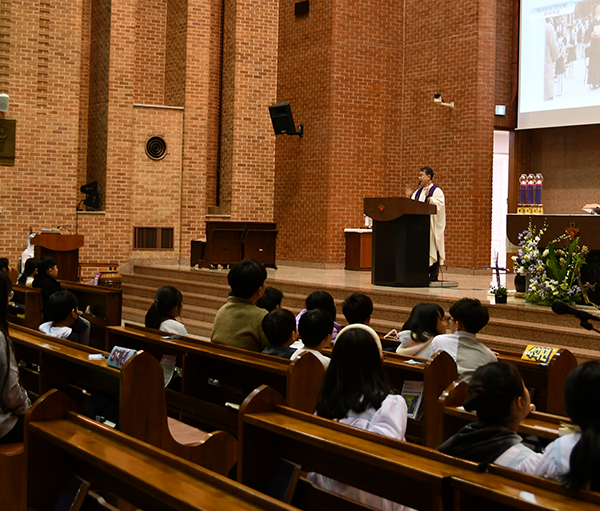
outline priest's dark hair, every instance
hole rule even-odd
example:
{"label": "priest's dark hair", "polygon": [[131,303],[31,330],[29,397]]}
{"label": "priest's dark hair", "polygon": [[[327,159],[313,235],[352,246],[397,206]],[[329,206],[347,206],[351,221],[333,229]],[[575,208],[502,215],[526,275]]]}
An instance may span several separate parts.
{"label": "priest's dark hair", "polygon": [[267,278],[267,272],[264,266],[260,263],[254,260],[246,259],[235,264],[228,274],[228,280],[231,290],[231,295],[238,298],[247,299],[251,298],[264,283]]}
{"label": "priest's dark hair", "polygon": [[427,166],[425,166],[421,168],[420,171],[422,171],[426,174],[427,174],[432,180],[434,176],[434,172],[432,168]]}
{"label": "priest's dark hair", "polygon": [[513,403],[516,398],[525,396],[526,389],[524,387],[522,378],[518,370],[513,364],[505,362],[493,362],[479,367],[473,374],[469,384],[469,395],[463,404],[466,411],[475,411],[479,420],[487,426],[501,425],[511,416]]}
{"label": "priest's dark hair", "polygon": [[589,361],[579,365],[571,371],[565,383],[564,400],[565,408],[568,415],[581,429],[581,437],[573,449],[570,456],[570,471],[564,476],[564,481],[571,489],[575,490],[587,487],[593,491],[600,491],[600,361]]}
{"label": "priest's dark hair", "polygon": [[337,312],[334,301],[332,295],[325,291],[316,291],[307,296],[306,301],[306,310],[317,309],[321,309],[326,311],[332,318],[335,322]]}
{"label": "priest's dark hair", "polygon": [[437,304],[431,303],[423,303],[415,305],[412,310],[409,317],[402,327],[403,332],[407,330],[412,332],[411,338],[417,342],[425,342],[438,335],[437,328],[438,320],[444,317],[444,311],[442,307]]}
{"label": "priest's dark hair", "polygon": [[180,308],[183,302],[182,293],[176,288],[172,286],[163,286],[157,290],[154,301],[150,307],[145,317],[145,326],[149,328],[160,329],[160,327],[162,320],[170,316],[174,308]]}
{"label": "priest's dark hair", "polygon": [[337,336],[330,363],[323,380],[316,407],[316,415],[331,419],[342,419],[347,417],[350,410],[360,414],[369,408],[379,409],[385,398],[392,392],[384,375],[381,356],[379,349],[371,334],[364,329],[348,327]]}

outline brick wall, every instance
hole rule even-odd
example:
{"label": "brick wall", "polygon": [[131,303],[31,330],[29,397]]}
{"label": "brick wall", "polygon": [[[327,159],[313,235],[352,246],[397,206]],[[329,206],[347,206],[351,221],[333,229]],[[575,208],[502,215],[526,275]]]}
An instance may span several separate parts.
{"label": "brick wall", "polygon": [[[303,140],[280,136],[277,141],[275,218],[279,225],[278,254],[281,259],[343,263],[343,228],[362,225],[362,197],[403,195],[406,187],[414,188],[419,167],[429,164],[436,172],[436,182],[445,190],[447,201],[447,260],[451,266],[476,267],[487,264],[491,219],[491,181],[495,87],[496,73],[510,71],[510,47],[503,32],[500,48],[496,44],[497,2],[462,2],[438,16],[434,4],[408,0],[402,3],[384,0],[358,4],[312,0],[308,17],[294,17],[294,0],[281,1],[278,100],[289,100],[297,123],[304,122],[306,135]],[[435,91],[457,106],[453,112],[432,102]],[[510,20],[501,19],[503,31]],[[508,88],[501,81],[505,96]]]}
{"label": "brick wall", "polygon": [[[362,197],[403,195],[406,188],[414,188],[419,167],[430,164],[447,198],[447,259],[450,266],[473,268],[487,264],[490,240],[492,147],[494,123],[493,104],[512,102],[513,0],[455,2],[442,8],[433,2],[377,0],[359,3],[311,0],[309,16],[295,17],[293,0],[159,0],[93,0],[20,2],[3,0],[0,6],[0,88],[12,96],[8,118],[18,119],[16,167],[3,167],[0,176],[1,248],[14,261],[22,249],[29,229],[60,225],[76,230],[75,206],[82,197],[77,188],[90,180],[99,180],[105,212],[79,214],[78,231],[87,237],[81,260],[125,262],[135,256],[132,247],[133,225],[143,220],[150,226],[169,221],[176,229],[176,249],[170,254],[149,253],[145,256],[187,259],[190,240],[202,235],[207,209],[231,214],[233,220],[275,220],[279,225],[278,259],[337,265],[344,263],[343,228],[363,225]],[[549,166],[565,188],[558,164],[574,151],[581,154],[571,171],[593,171],[595,128],[580,127],[578,132],[545,130],[516,137],[517,170]],[[305,124],[305,137],[273,136],[267,106],[283,99],[291,102],[296,125]],[[147,134],[165,134],[171,153],[163,162],[148,162],[141,152]],[[180,106],[183,110],[146,110],[134,106],[135,102]],[[434,91],[457,106],[453,111],[432,103]],[[167,200],[157,197],[152,184],[163,173],[161,193]],[[220,193],[217,197],[217,174],[221,172]],[[556,199],[555,208],[565,208],[564,201]],[[548,200],[552,199],[552,185],[548,183]]]}

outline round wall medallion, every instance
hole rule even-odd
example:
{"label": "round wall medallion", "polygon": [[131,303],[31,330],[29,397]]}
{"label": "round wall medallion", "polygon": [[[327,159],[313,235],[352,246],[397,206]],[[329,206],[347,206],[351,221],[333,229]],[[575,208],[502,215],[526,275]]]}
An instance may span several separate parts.
{"label": "round wall medallion", "polygon": [[145,150],[148,157],[154,160],[159,160],[165,157],[167,150],[166,142],[162,137],[158,136],[154,136],[149,138],[146,144]]}

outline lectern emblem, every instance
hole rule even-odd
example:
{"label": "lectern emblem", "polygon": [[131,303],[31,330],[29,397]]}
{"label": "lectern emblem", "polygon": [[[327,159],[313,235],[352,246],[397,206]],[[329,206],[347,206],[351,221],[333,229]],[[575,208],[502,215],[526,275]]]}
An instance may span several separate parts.
{"label": "lectern emblem", "polygon": [[380,203],[378,207],[379,211],[383,213],[383,212],[386,208],[386,206],[382,203]]}

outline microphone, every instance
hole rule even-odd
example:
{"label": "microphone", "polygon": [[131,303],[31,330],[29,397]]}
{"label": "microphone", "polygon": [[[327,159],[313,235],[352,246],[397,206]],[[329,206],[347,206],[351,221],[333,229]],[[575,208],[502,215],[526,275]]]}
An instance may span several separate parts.
{"label": "microphone", "polygon": [[554,303],[552,307],[553,312],[560,315],[565,314],[573,315],[579,319],[582,323],[590,320],[599,321],[600,317],[591,314],[585,311],[577,309],[559,301]]}

